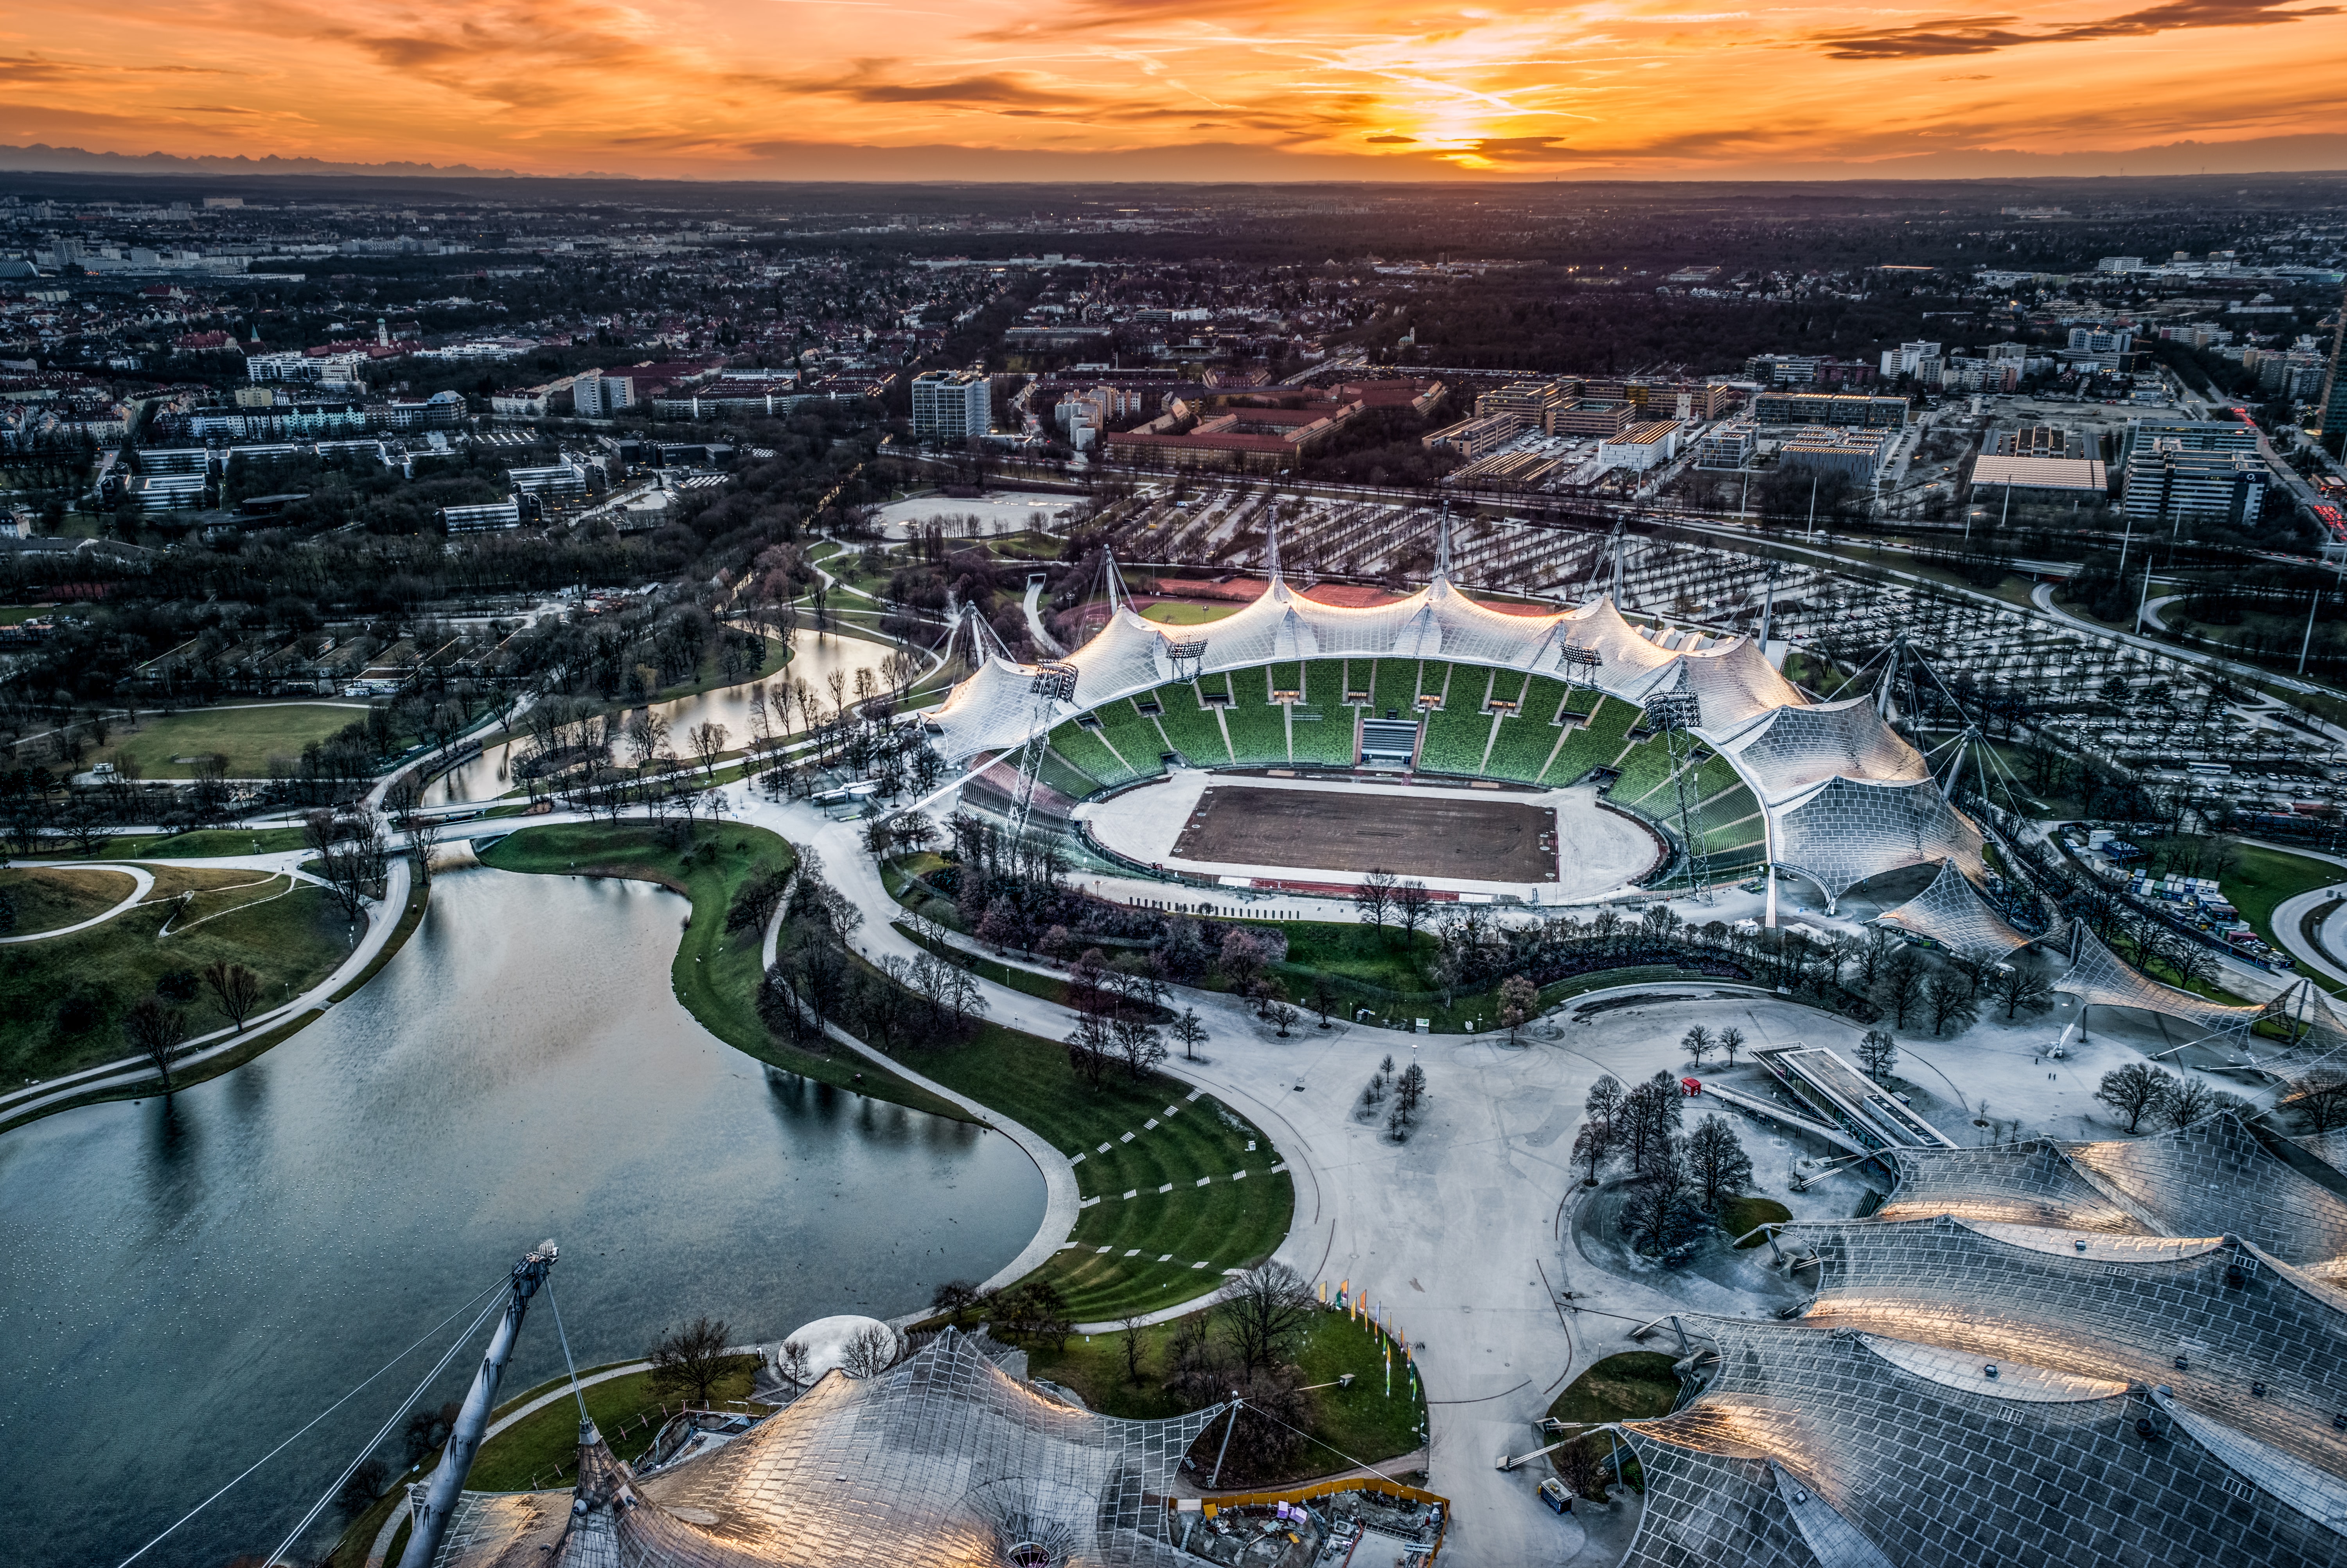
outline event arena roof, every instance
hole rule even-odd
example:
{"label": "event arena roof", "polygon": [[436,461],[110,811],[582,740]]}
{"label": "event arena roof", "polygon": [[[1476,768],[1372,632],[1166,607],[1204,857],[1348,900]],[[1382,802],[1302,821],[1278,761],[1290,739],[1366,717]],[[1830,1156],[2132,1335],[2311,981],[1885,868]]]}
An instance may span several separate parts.
{"label": "event arena roof", "polygon": [[[1772,666],[1751,638],[1633,627],[1607,597],[1549,614],[1508,614],[1460,592],[1440,566],[1426,589],[1388,604],[1360,609],[1323,603],[1290,587],[1279,574],[1276,560],[1262,595],[1226,619],[1194,627],[1163,628],[1119,602],[1102,629],[1065,661],[1077,671],[1072,697],[1058,701],[1035,694],[1036,669],[992,653],[928,716],[935,747],[953,762],[1008,751],[1079,713],[1179,680],[1283,661],[1340,657],[1438,660],[1484,665],[1578,682],[1634,705],[1678,692],[1697,699],[1697,735],[1717,750],[1758,799],[1769,827],[1772,859],[1815,880],[1831,901],[1863,879],[1903,866],[1946,859],[1978,867],[1983,836],[1946,802],[1922,756],[1892,731],[1866,699],[1812,704]],[[1583,651],[1599,657],[1594,672],[1567,656]]]}
{"label": "event arena roof", "polygon": [[785,1409],[721,1448],[640,1481],[614,1458],[590,1422],[582,1427],[579,1481],[573,1493],[466,1494],[435,1568],[958,1568],[1043,1563],[1097,1568],[1172,1568],[1182,1559],[1166,1541],[1166,1502],[1180,1459],[1224,1406],[1152,1422],[1117,1419],[1057,1403],[999,1369],[969,1337],[948,1329],[903,1363],[867,1380],[833,1370]]}

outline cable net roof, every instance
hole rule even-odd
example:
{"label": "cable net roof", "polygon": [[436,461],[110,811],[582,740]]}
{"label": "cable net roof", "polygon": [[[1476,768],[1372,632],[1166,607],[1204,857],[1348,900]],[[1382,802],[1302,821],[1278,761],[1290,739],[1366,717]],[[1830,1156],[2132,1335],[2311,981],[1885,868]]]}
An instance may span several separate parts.
{"label": "cable net roof", "polygon": [[1736,755],[1765,802],[1778,804],[1836,776],[1891,782],[1913,782],[1929,776],[1924,758],[1887,725],[1866,696],[1829,703],[1770,709],[1721,742],[1722,750]]}
{"label": "cable net roof", "polygon": [[640,1482],[596,1439],[584,1445],[569,1528],[550,1553],[536,1551],[543,1537],[515,1527],[533,1502],[526,1497],[480,1499],[468,1538],[491,1550],[444,1551],[439,1568],[971,1568],[1014,1565],[1014,1548],[1032,1548],[1054,1568],[1171,1568],[1180,1558],[1165,1540],[1166,1502],[1180,1460],[1221,1408],[1157,1421],[1122,1420],[1058,1404],[999,1370],[966,1337],[948,1329],[895,1368],[859,1382],[835,1369],[783,1410],[717,1450]]}
{"label": "cable net roof", "polygon": [[1983,899],[1952,857],[1949,859],[1924,890],[1911,900],[1877,917],[1877,922],[1927,938],[1953,953],[1983,948],[2004,953],[2029,945],[2034,939],[2016,931]]}
{"label": "cable net roof", "polygon": [[[1759,798],[1785,864],[1819,882],[1832,900],[1860,880],[1940,857],[1978,866],[1982,835],[1947,804],[1921,756],[1885,724],[1864,698],[1814,706],[1776,670],[1751,639],[1632,627],[1609,598],[1551,614],[1515,615],[1477,602],[1440,574],[1419,593],[1378,607],[1327,605],[1294,589],[1275,573],[1261,595],[1226,619],[1169,632],[1120,605],[1099,633],[1067,659],[1079,673],[1072,702],[1046,702],[1031,693],[1032,671],[991,655],[928,716],[935,747],[952,762],[1016,748],[1034,733],[1103,703],[1160,687],[1180,674],[1225,672],[1280,661],[1342,657],[1439,660],[1570,677],[1635,705],[1665,692],[1686,692],[1698,701],[1697,735],[1717,746]],[[1568,664],[1566,649],[1593,651],[1600,661],[1594,672]],[[1178,669],[1168,651],[1178,642],[1196,646],[1196,662]]]}
{"label": "cable net roof", "polygon": [[[1853,1328],[1963,1352],[1973,1371],[1985,1361],[2025,1363],[2067,1375],[2171,1386],[2181,1403],[2216,1421],[2260,1432],[2264,1440],[2318,1468],[2347,1475],[2347,1440],[2330,1424],[2347,1378],[2347,1300],[2249,1246],[2225,1238],[2126,1236],[1963,1222],[1944,1217],[1898,1223],[1871,1220],[1796,1224],[1779,1232],[1780,1243],[1807,1245],[1818,1257],[1817,1298],[1801,1321],[1813,1327]],[[2253,1380],[2266,1384],[2264,1396],[2250,1394]]]}
{"label": "cable net roof", "polygon": [[2047,1141],[1992,1147],[1947,1149],[1899,1148],[1886,1152],[1897,1165],[1896,1186],[1877,1214],[1885,1221],[1949,1214],[1961,1219],[2061,1227],[2110,1234],[2150,1234],[2151,1227],[2129,1210],[2115,1203],[2074,1167],[2059,1144]]}
{"label": "cable net roof", "polygon": [[2236,1235],[2290,1264],[2315,1265],[2347,1256],[2347,1204],[2266,1150],[2235,1114],[2228,1111],[2181,1129],[2138,1139],[2072,1144],[2066,1153],[2083,1175],[2159,1232],[2173,1235]]}
{"label": "cable net roof", "polygon": [[[1625,1563],[1643,1568],[1686,1568],[1726,1563],[1870,1563],[1878,1557],[1905,1568],[1975,1568],[1974,1564],[2037,1562],[2122,1563],[2144,1568],[2207,1564],[2336,1562],[2346,1542],[2321,1523],[2174,1423],[2161,1440],[2146,1443],[2132,1423],[2157,1408],[2119,1381],[2000,1361],[1993,1379],[1971,1355],[1922,1355],[1917,1346],[1852,1330],[1706,1319],[1700,1330],[1718,1345],[1719,1371],[1702,1396],[1673,1416],[1623,1427],[1646,1476],[1647,1501]],[[1821,1501],[1849,1536],[1802,1532],[1768,1461],[1792,1488]]]}
{"label": "cable net roof", "polygon": [[1888,871],[1947,858],[1979,865],[1983,838],[1980,831],[1952,808],[1929,777],[1911,782],[1876,782],[1837,775],[1794,802],[1770,808],[1777,824],[1776,858],[1781,866],[1811,878],[1832,901],[1860,882]]}

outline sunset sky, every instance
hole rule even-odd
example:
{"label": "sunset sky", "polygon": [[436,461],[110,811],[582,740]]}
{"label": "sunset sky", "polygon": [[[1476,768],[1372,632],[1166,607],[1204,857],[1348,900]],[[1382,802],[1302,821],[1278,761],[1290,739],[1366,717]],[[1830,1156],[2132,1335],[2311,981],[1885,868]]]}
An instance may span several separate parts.
{"label": "sunset sky", "polygon": [[2347,167],[2347,5],[2220,0],[2070,0],[2023,15],[1914,5],[1692,9],[1663,0],[1435,7],[1392,0],[1066,0],[1058,5],[999,0],[672,0],[657,6],[590,0],[119,0],[99,8],[46,0],[0,24],[0,141],[103,150],[462,163],[532,172],[769,178],[1187,179],[1767,176],[1823,174],[2147,173]]}

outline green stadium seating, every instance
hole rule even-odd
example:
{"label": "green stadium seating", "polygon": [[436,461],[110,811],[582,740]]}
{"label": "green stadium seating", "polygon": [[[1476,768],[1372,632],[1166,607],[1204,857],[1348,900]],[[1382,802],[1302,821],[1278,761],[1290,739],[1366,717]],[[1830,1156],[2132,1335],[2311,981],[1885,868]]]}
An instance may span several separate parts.
{"label": "green stadium seating", "polygon": [[1105,785],[1120,784],[1140,775],[1133,770],[1118,762],[1116,753],[1097,735],[1076,722],[1069,721],[1051,731],[1051,745],[1065,761]]}
{"label": "green stadium seating", "polygon": [[[1299,704],[1291,733],[1292,759],[1296,764],[1349,768],[1357,763],[1355,708],[1315,701]],[[1302,716],[1314,712],[1321,716],[1316,723]],[[1307,681],[1317,679],[1317,670],[1307,675]]]}
{"label": "green stadium seating", "polygon": [[1614,804],[1645,810],[1651,814],[1663,815],[1675,808],[1676,794],[1666,787],[1672,771],[1665,737],[1658,733],[1650,740],[1636,745],[1616,766],[1622,774],[1606,797]]}
{"label": "green stadium seating", "polygon": [[1345,661],[1341,660],[1315,660],[1304,664],[1302,690],[1306,704],[1327,712],[1343,710],[1345,692]]}
{"label": "green stadium seating", "polygon": [[1418,685],[1419,661],[1384,659],[1375,661],[1375,682],[1370,706],[1373,717],[1382,718],[1389,709],[1407,718],[1413,709]]}
{"label": "green stadium seating", "polygon": [[1201,707],[1191,685],[1176,682],[1157,689],[1155,695],[1163,711],[1157,718],[1169,743],[1194,765],[1203,767],[1225,764],[1232,760],[1214,713]]}
{"label": "green stadium seating", "polygon": [[1102,705],[1094,714],[1101,720],[1104,737],[1138,777],[1158,776],[1165,771],[1162,757],[1168,743],[1149,717],[1141,713],[1130,700],[1121,699]]}
{"label": "green stadium seating", "polygon": [[1039,782],[1073,799],[1081,799],[1102,787],[1102,783],[1071,765],[1057,751],[1055,738],[1053,747],[1047,752],[1036,773]]}
{"label": "green stadium seating", "polygon": [[1553,786],[1573,784],[1594,768],[1612,766],[1625,743],[1626,733],[1640,715],[1640,710],[1628,703],[1599,699],[1588,724],[1572,730],[1540,781]]}
{"label": "green stadium seating", "polygon": [[1480,692],[1476,702],[1457,702],[1430,714],[1419,753],[1420,768],[1449,774],[1475,774],[1480,772],[1484,750],[1491,733],[1492,718],[1480,711]]}
{"label": "green stadium seating", "polygon": [[1235,762],[1242,764],[1284,766],[1288,763],[1286,718],[1283,708],[1262,701],[1259,696],[1253,702],[1242,702],[1225,712]]}
{"label": "green stadium seating", "polygon": [[1304,677],[1304,664],[1297,661],[1276,661],[1266,666],[1267,682],[1266,692],[1301,692]]}
{"label": "green stadium seating", "polygon": [[1487,776],[1528,784],[1535,783],[1562,733],[1558,728],[1524,715],[1502,720],[1482,770]]}

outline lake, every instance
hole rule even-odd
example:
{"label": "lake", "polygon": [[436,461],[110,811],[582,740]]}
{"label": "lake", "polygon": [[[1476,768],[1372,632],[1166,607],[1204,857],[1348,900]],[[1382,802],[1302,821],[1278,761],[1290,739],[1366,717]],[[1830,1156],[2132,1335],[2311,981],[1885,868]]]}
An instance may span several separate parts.
{"label": "lake", "polygon": [[[988,1276],[1027,1244],[1044,1211],[1042,1178],[1007,1138],[771,1071],[708,1034],[674,999],[668,975],[686,901],[646,884],[471,870],[443,874],[422,927],[367,989],[255,1062],[174,1096],[70,1111],[0,1137],[0,1461],[12,1478],[7,1563],[26,1568],[109,1568],[503,1273],[542,1236],[561,1244],[554,1284],[579,1365],[636,1358],[663,1329],[706,1312],[728,1321],[734,1341],[772,1340],[834,1311],[890,1316],[921,1307],[941,1280]],[[209,1568],[271,1549],[438,1355],[437,1342],[365,1392],[143,1561]],[[504,1388],[517,1392],[560,1369],[555,1324],[540,1296]],[[478,1345],[425,1398],[429,1405],[459,1396]],[[343,1522],[331,1509],[308,1546],[323,1551]]]}

